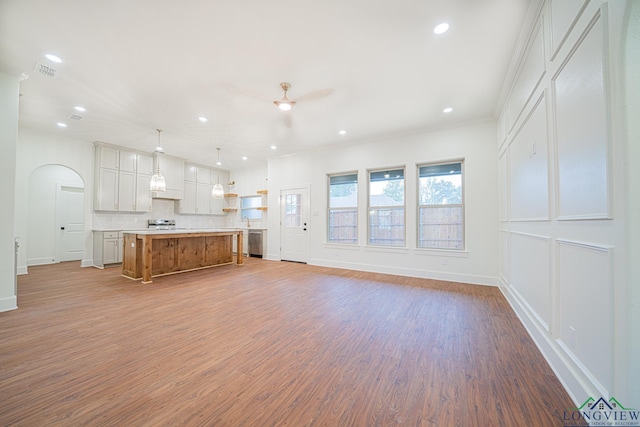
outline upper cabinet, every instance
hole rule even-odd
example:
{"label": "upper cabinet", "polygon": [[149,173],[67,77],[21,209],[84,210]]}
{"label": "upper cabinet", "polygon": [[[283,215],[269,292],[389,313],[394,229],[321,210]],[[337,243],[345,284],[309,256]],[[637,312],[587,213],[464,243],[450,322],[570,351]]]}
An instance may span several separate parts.
{"label": "upper cabinet", "polygon": [[113,146],[101,144],[95,144],[95,187],[94,210],[99,211],[146,212],[151,211],[151,193],[149,189],[150,173],[152,169],[152,155],[126,150]]}
{"label": "upper cabinet", "polygon": [[184,166],[184,196],[180,201],[177,210],[178,213],[185,214],[208,214],[210,215],[223,214],[224,200],[216,199],[212,198],[212,189],[213,185],[219,182],[219,172],[208,167],[187,163]]}
{"label": "upper cabinet", "polygon": [[166,184],[166,191],[162,192],[152,192],[152,197],[155,198],[181,200],[184,196],[184,178],[185,174],[184,167],[185,163],[183,159],[160,153],[155,153],[154,160],[154,173],[156,173],[159,167],[161,173],[164,175]]}

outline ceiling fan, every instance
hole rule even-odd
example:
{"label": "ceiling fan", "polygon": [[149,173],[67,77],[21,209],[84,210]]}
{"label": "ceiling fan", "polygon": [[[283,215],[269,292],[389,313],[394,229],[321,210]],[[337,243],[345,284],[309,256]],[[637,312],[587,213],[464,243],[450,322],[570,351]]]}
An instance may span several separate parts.
{"label": "ceiling fan", "polygon": [[333,89],[323,89],[311,92],[308,93],[299,97],[295,100],[290,99],[287,97],[287,93],[291,88],[291,84],[287,82],[283,82],[279,84],[284,93],[282,99],[273,102],[280,110],[285,111],[289,111],[297,102],[301,102],[305,101],[318,99],[323,98],[329,95],[333,92]]}
{"label": "ceiling fan", "polygon": [[[283,82],[279,84],[283,92],[283,96],[280,100],[272,101],[281,111],[286,112],[290,111],[292,107],[298,103],[303,102],[320,99],[328,96],[335,90],[328,88],[310,92],[294,99],[287,98],[287,93],[291,88],[291,84],[287,82]],[[231,87],[231,90],[236,93],[263,100],[268,100],[268,98],[259,94]],[[283,116],[285,127],[292,128],[292,116],[289,114],[284,114]]]}

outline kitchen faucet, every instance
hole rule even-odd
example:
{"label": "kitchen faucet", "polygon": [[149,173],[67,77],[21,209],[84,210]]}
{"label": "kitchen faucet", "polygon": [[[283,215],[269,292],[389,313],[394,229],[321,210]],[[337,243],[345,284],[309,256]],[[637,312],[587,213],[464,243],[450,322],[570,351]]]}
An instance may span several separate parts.
{"label": "kitchen faucet", "polygon": [[243,217],[243,220],[246,220],[247,224],[246,222],[246,227],[249,228],[250,228],[250,223],[249,218],[250,217],[247,216]]}

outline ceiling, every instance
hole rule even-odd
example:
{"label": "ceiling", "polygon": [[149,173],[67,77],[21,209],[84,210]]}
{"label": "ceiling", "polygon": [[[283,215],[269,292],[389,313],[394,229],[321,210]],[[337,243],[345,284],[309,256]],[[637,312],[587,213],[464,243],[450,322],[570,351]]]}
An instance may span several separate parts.
{"label": "ceiling", "polygon": [[[214,166],[218,146],[224,169],[235,169],[262,164],[271,157],[430,129],[493,117],[529,3],[525,0],[237,0],[233,1],[117,0],[0,0],[0,71],[14,76],[27,75],[21,84],[19,128],[89,142],[100,141],[152,153],[158,141],[157,127],[163,129],[161,143],[165,152],[198,163]],[[282,112],[272,103],[283,96],[279,83],[285,81],[292,84],[288,97],[301,100],[288,112]],[[35,71],[36,63],[55,68],[57,77],[47,77]],[[436,36],[432,29],[442,21],[451,24],[448,32]],[[57,65],[43,56],[52,52],[64,60]],[[74,111],[76,104],[86,108],[85,112]],[[200,114],[208,118],[206,124],[198,120]],[[442,113],[445,107],[453,108],[452,113]],[[66,128],[57,127],[58,121],[68,124]]]}

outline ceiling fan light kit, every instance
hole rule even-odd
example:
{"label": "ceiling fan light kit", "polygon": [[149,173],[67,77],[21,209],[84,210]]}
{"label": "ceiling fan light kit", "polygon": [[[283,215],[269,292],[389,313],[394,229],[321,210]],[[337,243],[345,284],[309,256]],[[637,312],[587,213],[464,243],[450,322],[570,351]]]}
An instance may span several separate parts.
{"label": "ceiling fan light kit", "polygon": [[284,82],[283,81],[280,85],[284,93],[283,97],[282,99],[278,101],[274,101],[274,103],[279,109],[283,111],[287,111],[291,110],[291,109],[296,102],[291,100],[287,98],[287,92],[291,87],[290,83]]}

